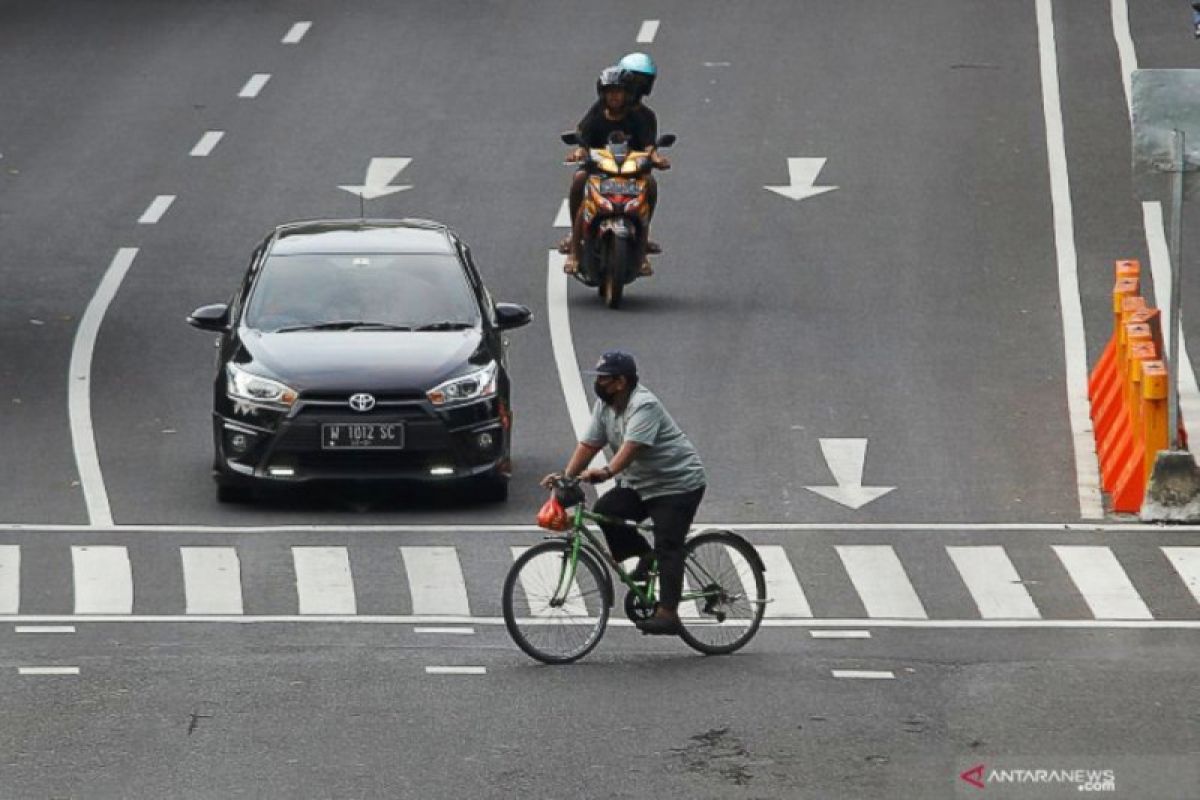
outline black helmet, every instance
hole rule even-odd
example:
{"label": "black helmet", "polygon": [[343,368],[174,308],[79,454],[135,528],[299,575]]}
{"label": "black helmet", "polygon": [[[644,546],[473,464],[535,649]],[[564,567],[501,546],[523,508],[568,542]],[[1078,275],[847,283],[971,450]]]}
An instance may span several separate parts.
{"label": "black helmet", "polygon": [[601,71],[596,83],[596,87],[597,95],[602,98],[606,89],[615,87],[623,89],[628,93],[632,94],[630,87],[629,73],[625,70],[617,66],[610,66]]}

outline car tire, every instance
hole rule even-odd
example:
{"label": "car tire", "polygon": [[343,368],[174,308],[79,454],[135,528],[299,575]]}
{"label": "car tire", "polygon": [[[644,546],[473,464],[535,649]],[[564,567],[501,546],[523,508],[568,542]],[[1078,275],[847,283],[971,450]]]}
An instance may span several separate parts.
{"label": "car tire", "polygon": [[252,499],[253,495],[252,490],[247,487],[234,485],[218,482],[216,492],[218,503],[229,504],[246,503]]}
{"label": "car tire", "polygon": [[501,503],[507,501],[509,492],[509,480],[502,478],[489,476],[484,478],[476,479],[470,487],[470,493],[473,498],[483,503]]}

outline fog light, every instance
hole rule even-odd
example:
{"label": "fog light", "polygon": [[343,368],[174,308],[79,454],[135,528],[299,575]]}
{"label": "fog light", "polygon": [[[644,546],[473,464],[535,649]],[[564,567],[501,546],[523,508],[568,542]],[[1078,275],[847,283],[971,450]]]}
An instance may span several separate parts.
{"label": "fog light", "polygon": [[296,470],[292,467],[280,466],[271,466],[268,471],[273,476],[278,476],[285,477],[294,476]]}
{"label": "fog light", "polygon": [[240,455],[246,452],[250,444],[249,439],[244,433],[235,433],[229,436],[229,444],[232,451],[236,454]]}
{"label": "fog light", "polygon": [[430,474],[432,475],[439,476],[450,475],[454,473],[454,469],[452,467],[444,466],[430,468]]}
{"label": "fog light", "polygon": [[490,433],[486,432],[478,435],[477,442],[478,447],[482,450],[488,450],[494,445],[494,436]]}

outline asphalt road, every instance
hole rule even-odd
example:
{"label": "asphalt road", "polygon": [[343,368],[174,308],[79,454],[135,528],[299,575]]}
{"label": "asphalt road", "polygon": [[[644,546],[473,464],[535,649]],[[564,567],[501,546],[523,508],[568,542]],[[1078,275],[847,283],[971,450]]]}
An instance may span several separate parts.
{"label": "asphalt road", "polygon": [[[980,761],[1020,766],[1048,756],[1116,769],[1120,797],[1196,797],[1200,720],[1194,714],[1200,576],[1181,574],[1168,553],[1195,547],[1196,532],[1082,528],[1072,427],[1058,256],[1035,0],[682,3],[409,2],[113,3],[0,1],[0,606],[12,625],[76,626],[73,634],[0,632],[9,704],[0,732],[6,797],[404,797],[408,796],[941,797],[969,788],[957,775]],[[452,224],[470,244],[495,298],[530,305],[536,322],[510,335],[516,425],[514,486],[507,504],[479,505],[457,495],[285,494],[254,505],[219,506],[209,477],[212,338],[183,324],[191,308],[228,298],[255,244],[274,224],[298,218],[358,215],[358,199],[337,187],[360,182],[372,156],[413,159],[396,180],[413,188],[368,203],[369,215],[426,217]],[[560,671],[532,666],[495,623],[500,581],[543,496],[536,478],[561,466],[574,438],[552,332],[554,222],[569,178],[556,132],[571,127],[590,101],[595,72],[630,49],[650,51],[663,73],[652,99],[662,129],[678,134],[654,229],[666,252],[615,313],[571,285],[567,339],[582,367],[611,346],[633,350],[649,384],[700,448],[711,478],[700,520],[739,526],[791,568],[811,608],[790,607],[739,657],[707,660],[617,626],[584,665]],[[1084,348],[1092,364],[1108,337],[1112,261],[1152,256],[1142,208],[1129,191],[1129,121],[1110,3],[1052,2]],[[138,249],[100,324],[90,369],[90,415],[74,417],[93,433],[111,527],[88,508],[69,411],[70,362],[84,313],[120,248]],[[422,614],[401,547],[451,549],[461,567],[471,635],[418,633],[438,615]],[[1139,67],[1192,67],[1199,61],[1186,2],[1130,0],[1128,14]],[[1038,615],[998,627],[947,548],[1000,548]],[[357,608],[325,621],[299,619],[295,547],[344,552]],[[187,547],[224,547],[238,566],[239,614],[192,621],[180,553]],[[878,574],[854,581],[845,547],[893,550],[926,615],[914,619],[864,597]],[[804,488],[834,483],[821,440],[868,439],[863,484],[894,489],[856,511]],[[796,202],[762,188],[787,183],[789,158],[826,159],[815,183],[837,189]],[[1056,545],[1113,559],[1118,577],[1089,589]],[[1185,339],[1200,336],[1200,281],[1184,281]],[[868,640],[814,640],[809,631],[843,625],[872,633]],[[19,667],[79,666],[79,675],[21,675]],[[107,614],[79,599],[125,597],[129,606]],[[437,665],[485,667],[484,675],[426,675]],[[188,155],[207,130],[224,134],[208,156]],[[160,195],[175,197],[157,222],[138,222]],[[894,672],[887,680],[833,677],[840,669]],[[271,75],[255,97],[238,97],[253,74]],[[295,44],[281,41],[298,20],[313,23]],[[659,21],[651,42],[635,41],[648,19]],[[1122,574],[1147,613],[1133,613]]]}

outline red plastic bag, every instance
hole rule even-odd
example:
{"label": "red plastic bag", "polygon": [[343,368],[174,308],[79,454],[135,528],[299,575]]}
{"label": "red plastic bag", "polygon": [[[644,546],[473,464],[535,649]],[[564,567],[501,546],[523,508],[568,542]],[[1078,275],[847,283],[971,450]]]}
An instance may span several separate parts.
{"label": "red plastic bag", "polygon": [[543,528],[554,531],[566,531],[570,526],[570,520],[567,512],[552,493],[550,498],[546,501],[537,514],[537,525]]}

